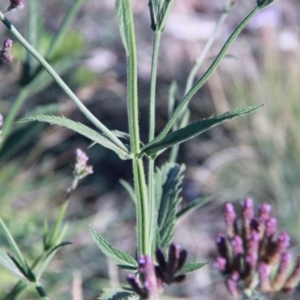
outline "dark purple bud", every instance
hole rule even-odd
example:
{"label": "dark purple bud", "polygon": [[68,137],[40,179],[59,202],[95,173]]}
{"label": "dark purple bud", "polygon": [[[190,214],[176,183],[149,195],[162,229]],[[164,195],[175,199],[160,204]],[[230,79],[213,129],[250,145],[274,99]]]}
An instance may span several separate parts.
{"label": "dark purple bud", "polygon": [[143,299],[147,299],[148,298],[148,294],[146,290],[141,288],[136,278],[133,274],[128,274],[127,276],[127,280],[129,284],[130,284],[133,291],[137,294]]}
{"label": "dark purple bud", "polygon": [[300,280],[300,257],[298,257],[297,262],[292,273],[289,277],[284,285],[283,289],[281,290],[284,291],[286,293],[292,293],[295,289],[295,288],[298,284]]}
{"label": "dark purple bud", "polygon": [[286,281],[288,275],[289,267],[291,261],[291,257],[290,253],[286,252],[283,252],[281,255],[279,267],[275,278],[272,284],[273,289],[276,291],[277,291],[281,290],[283,286]]}
{"label": "dark purple bud", "polygon": [[219,253],[221,257],[228,258],[228,250],[227,239],[225,235],[221,233],[219,233],[216,238],[216,242]]}
{"label": "dark purple bud", "polygon": [[174,282],[176,283],[180,283],[185,280],[186,276],[187,275],[182,274],[180,275],[179,275],[174,278]]}
{"label": "dark purple bud", "polygon": [[227,234],[229,238],[231,238],[237,233],[236,222],[236,214],[233,206],[230,202],[226,202],[224,206],[224,217],[227,228]]}
{"label": "dark purple bud", "polygon": [[173,273],[173,275],[176,271],[177,263],[179,258],[180,252],[180,246],[179,244],[171,243],[169,247],[169,252],[167,268],[169,273]]}
{"label": "dark purple bud", "polygon": [[177,266],[177,271],[178,271],[182,268],[185,263],[187,258],[187,254],[188,254],[186,250],[184,249],[180,251],[180,253]]}
{"label": "dark purple bud", "polygon": [[166,268],[166,262],[163,251],[159,248],[157,248],[156,253],[156,258],[158,263],[161,269],[162,268],[164,271]]}
{"label": "dark purple bud", "polygon": [[23,0],[10,0],[10,4],[7,10],[8,11],[10,11],[18,8],[22,9],[25,5],[23,2]]}

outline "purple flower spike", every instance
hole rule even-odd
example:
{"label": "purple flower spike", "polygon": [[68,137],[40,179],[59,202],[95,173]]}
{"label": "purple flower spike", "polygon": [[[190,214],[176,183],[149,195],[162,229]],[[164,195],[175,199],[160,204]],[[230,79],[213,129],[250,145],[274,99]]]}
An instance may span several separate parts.
{"label": "purple flower spike", "polygon": [[291,257],[290,253],[286,252],[283,252],[281,255],[279,267],[275,278],[272,284],[273,289],[276,291],[280,291],[285,283],[287,279],[289,268],[289,266],[291,261]]}
{"label": "purple flower spike", "polygon": [[250,221],[254,216],[254,212],[253,203],[252,199],[248,198],[247,198],[243,201],[242,205],[243,207],[243,211],[242,213],[243,219]]}
{"label": "purple flower spike", "polygon": [[282,290],[283,291],[286,293],[290,294],[294,291],[300,280],[300,257],[298,257],[296,265],[292,273],[287,280]]}
{"label": "purple flower spike", "polygon": [[267,203],[263,203],[259,208],[259,220],[263,222],[265,222],[268,218],[269,220],[271,209],[271,205]]}
{"label": "purple flower spike", "polygon": [[8,64],[12,62],[13,58],[12,53],[11,55],[12,45],[13,44],[12,40],[7,38],[8,39],[5,39],[3,43],[3,47],[0,51],[0,65],[4,64]]}
{"label": "purple flower spike", "polygon": [[185,279],[185,275],[175,275],[182,268],[186,261],[187,255],[187,250],[181,250],[180,245],[172,243],[169,247],[169,253],[167,262],[161,249],[156,249],[156,258],[159,265],[155,269],[157,278],[159,278],[162,283],[170,284],[175,282],[178,283]]}
{"label": "purple flower spike", "polygon": [[226,202],[224,206],[224,216],[225,222],[227,226],[227,233],[228,237],[232,238],[235,234],[237,232],[236,219],[236,214],[233,206],[230,202]]}
{"label": "purple flower spike", "polygon": [[[259,208],[259,214],[255,218],[253,201],[248,198],[242,202],[241,219],[240,223],[231,204],[227,202],[224,207],[224,217],[228,234],[219,233],[216,238],[216,243],[218,251],[218,256],[215,262],[215,266],[224,276],[227,289],[236,299],[240,299],[238,295],[245,294],[250,296],[259,291],[266,294],[272,298],[283,291],[287,293],[293,292],[300,279],[300,256],[292,274],[288,278],[288,271],[290,268],[291,257],[287,250],[290,244],[290,236],[285,231],[278,236],[277,229],[277,219],[271,216],[271,205],[264,203]],[[234,230],[228,230],[228,223],[231,227],[235,226]],[[235,224],[242,224],[239,227]],[[273,270],[277,270],[274,275]]]}

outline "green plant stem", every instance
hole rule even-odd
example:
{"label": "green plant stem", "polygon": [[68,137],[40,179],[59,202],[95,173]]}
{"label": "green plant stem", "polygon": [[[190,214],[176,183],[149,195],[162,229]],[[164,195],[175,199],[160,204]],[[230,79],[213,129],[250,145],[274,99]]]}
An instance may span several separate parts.
{"label": "green plant stem", "polygon": [[[155,32],[155,38],[153,48],[152,63],[151,72],[150,95],[149,118],[149,143],[154,139],[155,131],[155,110],[156,90],[157,72],[158,56],[161,37],[161,32]],[[149,242],[152,246],[154,228],[155,222],[155,199],[154,194],[155,188],[154,171],[155,163],[154,159],[149,158],[148,163],[148,192],[149,214]]]}
{"label": "green plant stem", "polygon": [[[16,97],[13,102],[8,112],[5,116],[3,125],[2,130],[2,135],[4,140],[6,139],[11,131],[11,128],[14,121],[23,103],[29,94],[29,91],[24,88],[22,89],[21,89]],[[5,144],[2,142],[0,145],[0,149],[1,149],[1,145]]]}
{"label": "green plant stem", "polygon": [[185,95],[187,94],[192,87],[198,71],[200,66],[201,66],[208,53],[220,30],[229,13],[231,6],[231,4],[232,0],[227,0],[225,4],[224,10],[216,24],[216,25],[212,33],[207,41],[204,46],[203,49],[200,54],[196,60],[188,77],[185,90]]}
{"label": "green plant stem", "polygon": [[[157,142],[163,139],[168,133],[178,118],[184,110],[191,99],[195,94],[199,90],[212,74],[222,60],[226,53],[228,49],[253,16],[259,11],[259,7],[255,7],[245,18],[237,27],[235,30],[230,36],[211,65],[208,69],[199,80],[195,83],[191,89],[184,97],[178,105],[174,112],[172,117],[166,125],[162,131],[150,144]],[[144,147],[149,146],[149,144]]]}
{"label": "green plant stem", "polygon": [[[185,92],[185,96],[192,87],[198,71],[214,42],[221,28],[229,13],[231,6],[231,4],[232,0],[227,0],[225,4],[225,6],[223,12],[217,22],[212,33],[207,41],[204,46],[203,49],[198,57],[195,62],[189,74],[186,85]],[[178,154],[180,145],[175,145],[171,150],[169,161],[174,163],[177,159]],[[185,118],[187,113],[189,113],[189,110],[186,110],[182,118]],[[179,125],[179,129],[181,128]],[[188,119],[187,122],[188,124]]]}
{"label": "green plant stem", "polygon": [[154,42],[152,60],[151,74],[150,91],[150,97],[149,118],[149,143],[154,138],[155,132],[155,109],[156,91],[157,71],[158,56],[161,37],[161,33],[160,32],[156,32],[155,34],[155,38]]}
{"label": "green plant stem", "polygon": [[128,90],[127,94],[128,108],[128,118],[131,149],[133,156],[133,173],[137,205],[137,229],[138,251],[139,254],[143,254],[150,255],[149,236],[149,227],[148,206],[147,191],[144,168],[142,158],[139,157],[140,147],[139,125],[138,112],[137,78],[137,57],[135,35],[133,15],[132,14],[131,2],[128,0],[128,18],[129,30],[128,34],[127,71]]}
{"label": "green plant stem", "polygon": [[100,130],[116,145],[122,150],[127,151],[125,146],[110,130],[91,113],[77,97],[65,83],[61,78],[55,71],[39,53],[29,44],[17,30],[4,15],[0,10],[0,19],[3,23],[10,31],[22,45],[22,46],[34,56],[56,82],[72,100],[83,114]]}
{"label": "green plant stem", "polygon": [[46,59],[50,59],[57,48],[57,47],[65,36],[65,35],[76,15],[80,7],[84,0],[75,0],[71,8],[64,19],[57,33],[52,40],[50,45],[45,55]]}

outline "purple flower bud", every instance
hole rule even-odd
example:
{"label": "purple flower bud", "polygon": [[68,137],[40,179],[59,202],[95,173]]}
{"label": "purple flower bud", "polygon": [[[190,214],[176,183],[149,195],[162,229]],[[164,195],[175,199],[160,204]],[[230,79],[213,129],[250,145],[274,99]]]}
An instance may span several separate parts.
{"label": "purple flower bud", "polygon": [[7,38],[8,39],[5,39],[3,43],[3,47],[0,51],[0,65],[4,64],[8,64],[12,62],[13,58],[12,53],[11,55],[12,45],[13,44],[12,40]]}
{"label": "purple flower bud", "polygon": [[230,202],[226,202],[224,206],[224,216],[225,222],[227,226],[227,235],[230,239],[231,238],[237,233],[236,222],[236,214],[233,206]]}
{"label": "purple flower bud", "polygon": [[77,149],[76,152],[76,162],[74,170],[74,174],[77,179],[79,180],[87,176],[88,175],[93,173],[93,169],[92,166],[86,164],[89,159],[88,157],[81,149]]}
{"label": "purple flower bud", "polygon": [[277,219],[273,218],[269,218],[271,219],[266,220],[265,225],[266,226],[265,231],[265,237],[268,238],[272,238],[276,232],[277,230]]}
{"label": "purple flower bud", "polygon": [[216,261],[215,261],[214,265],[219,271],[224,272],[226,271],[226,266],[227,262],[225,258],[221,257],[217,257]]}
{"label": "purple flower bud", "polygon": [[273,289],[276,291],[278,291],[282,289],[284,284],[286,281],[289,269],[289,266],[291,261],[291,257],[290,253],[286,252],[283,252],[281,255],[279,267],[275,278],[272,284]]}
{"label": "purple flower bud", "polygon": [[267,203],[263,203],[259,208],[259,220],[263,222],[264,223],[268,218],[269,220],[271,209],[271,205]]}
{"label": "purple flower bud", "polygon": [[223,257],[228,259],[229,252],[228,250],[227,239],[225,235],[221,233],[219,233],[216,238],[216,240],[215,240],[217,245],[218,251],[221,257]]}
{"label": "purple flower bud", "polygon": [[263,262],[260,262],[258,266],[258,271],[260,283],[260,290],[264,292],[268,292],[272,291],[271,285],[270,282],[270,270],[271,272],[269,265]]}
{"label": "purple flower bud", "polygon": [[281,290],[284,291],[286,293],[292,293],[299,282],[300,280],[300,257],[298,257],[297,262],[292,273],[289,277],[284,285],[283,289]]}
{"label": "purple flower bud", "polygon": [[235,255],[236,256],[243,253],[244,251],[243,245],[243,241],[241,237],[239,235],[235,235],[231,241],[232,248],[234,256]]}
{"label": "purple flower bud", "polygon": [[238,288],[237,279],[236,281],[237,276],[233,275],[232,277],[228,278],[225,282],[226,287],[230,294],[236,299],[238,299],[240,295],[240,293]]}
{"label": "purple flower bud", "polygon": [[252,199],[248,198],[246,198],[243,202],[242,204],[243,208],[242,213],[243,219],[250,221],[254,216],[254,212],[253,203]]}
{"label": "purple flower bud", "polygon": [[290,244],[290,236],[285,232],[284,232],[279,235],[277,245],[277,250],[279,254],[280,252],[280,254],[288,248]]}
{"label": "purple flower bud", "polygon": [[20,9],[24,8],[25,4],[24,5],[23,0],[10,0],[10,4],[7,10],[7,12],[18,8]]}

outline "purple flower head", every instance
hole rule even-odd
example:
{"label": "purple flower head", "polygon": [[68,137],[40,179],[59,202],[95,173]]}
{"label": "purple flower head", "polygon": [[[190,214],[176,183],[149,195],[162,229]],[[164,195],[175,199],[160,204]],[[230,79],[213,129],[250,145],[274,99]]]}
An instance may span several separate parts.
{"label": "purple flower head", "polygon": [[177,275],[176,273],[181,270],[186,261],[187,255],[187,250],[181,249],[180,245],[172,243],[169,247],[169,251],[168,260],[166,260],[162,250],[158,248],[156,251],[156,257],[158,264],[156,268],[156,274],[158,278],[160,278],[161,282],[168,284],[177,283],[181,282],[185,279],[185,275]]}
{"label": "purple flower head", "polygon": [[93,173],[93,169],[92,166],[86,164],[89,159],[88,156],[82,150],[78,148],[76,151],[76,161],[74,169],[74,173],[75,177],[79,180],[87,176],[88,175]]}
{"label": "purple flower head", "polygon": [[[226,203],[224,207],[224,218],[226,225],[226,234],[220,232],[216,238],[216,243],[218,251],[218,255],[215,262],[215,267],[224,275],[226,288],[232,296],[237,299],[244,293],[250,294],[259,291],[274,296],[277,292],[280,293],[284,292],[288,293],[293,292],[300,279],[300,257],[292,273],[289,276],[291,257],[287,250],[290,244],[290,236],[285,232],[278,235],[277,230],[277,219],[271,216],[271,206],[265,203],[260,206],[257,218],[255,215],[253,201],[248,198],[242,202],[241,217],[240,222],[234,211],[233,207],[230,203]],[[228,223],[232,228],[234,225],[234,230],[228,230]],[[239,227],[235,224],[241,224]]]}
{"label": "purple flower head", "polygon": [[7,10],[7,12],[18,8],[20,9],[24,8],[25,4],[24,5],[23,0],[10,0],[10,4]]}

